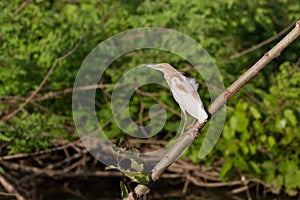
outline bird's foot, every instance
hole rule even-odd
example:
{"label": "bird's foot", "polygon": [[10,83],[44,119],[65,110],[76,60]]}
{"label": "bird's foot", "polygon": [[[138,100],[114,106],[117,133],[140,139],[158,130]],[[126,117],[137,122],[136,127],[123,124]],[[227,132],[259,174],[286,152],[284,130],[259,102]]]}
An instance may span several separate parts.
{"label": "bird's foot", "polygon": [[198,131],[194,131],[193,134],[196,139],[198,136]]}

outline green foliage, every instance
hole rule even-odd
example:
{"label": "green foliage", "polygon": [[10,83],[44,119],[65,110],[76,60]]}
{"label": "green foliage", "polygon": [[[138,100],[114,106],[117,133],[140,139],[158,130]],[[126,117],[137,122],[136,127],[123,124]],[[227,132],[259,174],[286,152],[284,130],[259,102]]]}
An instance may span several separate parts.
{"label": "green foliage", "polygon": [[281,189],[285,188],[285,192],[291,195],[295,195],[300,188],[299,181],[298,181],[300,162],[298,158],[299,154],[299,134],[300,129],[298,125],[300,113],[299,106],[300,101],[299,98],[299,80],[300,70],[299,66],[287,63],[283,63],[280,67],[280,72],[273,77],[273,84],[268,92],[255,88],[254,91],[249,91],[252,101],[247,101],[247,99],[241,99],[234,105],[228,107],[229,115],[224,127],[222,137],[214,149],[214,154],[223,155],[225,162],[221,170],[221,176],[225,179],[232,177],[232,172],[237,169],[243,173],[250,174],[263,180],[268,184],[274,193],[279,193]]}
{"label": "green foliage", "polygon": [[[143,173],[144,167],[144,165],[142,161],[139,157],[139,150],[135,149],[128,150],[114,146],[114,155],[116,160],[116,164],[115,165],[111,165],[105,168],[105,170],[113,170],[111,169],[119,170],[124,176],[129,177],[131,181],[145,185],[149,183],[149,176],[147,173]],[[123,189],[121,184],[122,193]]]}
{"label": "green foliage", "polygon": [[67,134],[63,127],[64,122],[65,121],[55,116],[50,116],[42,115],[38,113],[26,114],[28,113],[23,113],[20,117],[15,119],[9,123],[0,123],[0,141],[9,142],[8,149],[10,154],[18,153],[23,152],[30,152],[35,151],[41,149],[46,149],[52,145],[51,140],[58,138],[63,139],[63,138],[72,139],[69,137],[67,137]]}
{"label": "green foliage", "polygon": [[[0,16],[0,117],[15,110],[39,85],[56,59],[62,56],[72,48],[81,40],[79,48],[67,58],[59,62],[55,69],[37,96],[20,112],[7,122],[0,124],[0,140],[7,143],[7,153],[29,152],[50,147],[52,139],[63,137],[71,139],[66,128],[72,126],[71,94],[67,93],[56,95],[53,99],[49,93],[63,90],[73,86],[77,71],[86,55],[100,42],[115,34],[133,28],[158,26],[174,29],[190,36],[200,43],[214,59],[222,75],[226,86],[230,84],[273,45],[277,40],[246,55],[232,59],[234,55],[275,35],[299,17],[300,4],[298,0],[222,1],[195,0],[185,1],[176,0],[110,1],[30,1],[22,8],[23,0],[10,1],[6,0],[0,2],[1,9]],[[208,165],[216,160],[224,160],[221,176],[225,179],[235,178],[235,170],[264,180],[276,194],[285,188],[286,192],[292,195],[299,189],[299,135],[300,101],[299,42],[294,42],[288,49],[228,103],[228,115],[221,138],[212,153],[204,160],[199,160],[198,153],[204,137],[200,136],[184,154],[194,161]],[[149,123],[149,108],[158,101],[174,109],[167,111],[167,124],[155,138],[160,139],[171,140],[179,127],[180,119],[174,111],[181,112],[167,88],[152,85],[141,88],[156,97],[136,93],[131,97],[130,110],[133,120],[142,125]],[[169,52],[148,49],[131,52],[114,61],[104,75],[100,82],[104,84],[114,84],[125,72],[142,63],[170,62],[180,70],[185,69],[185,75],[196,78],[204,86],[198,73],[185,67],[189,65],[180,57]],[[108,86],[97,90],[96,99],[96,107],[98,119],[108,137],[123,140],[124,134],[112,118],[110,97],[114,86]],[[210,96],[203,86],[199,91],[206,107],[210,102]],[[133,165],[134,169],[140,165]],[[39,99],[45,95],[45,99]]]}

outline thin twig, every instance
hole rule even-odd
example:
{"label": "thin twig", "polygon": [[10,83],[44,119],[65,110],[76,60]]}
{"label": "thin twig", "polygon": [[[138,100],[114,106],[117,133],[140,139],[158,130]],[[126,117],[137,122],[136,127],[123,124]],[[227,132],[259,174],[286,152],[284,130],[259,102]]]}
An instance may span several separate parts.
{"label": "thin twig", "polygon": [[35,156],[46,153],[50,153],[54,151],[62,150],[70,146],[74,147],[74,144],[80,143],[80,141],[79,139],[70,143],[65,144],[65,145],[60,146],[45,150],[41,150],[36,152],[28,153],[23,153],[11,155],[8,155],[0,157],[0,161],[3,160],[7,160],[16,159],[25,158],[31,156]]}
{"label": "thin twig", "polygon": [[13,194],[17,200],[25,200],[25,199],[22,195],[18,193],[14,186],[11,184],[0,174],[0,183],[5,189],[9,194]]}
{"label": "thin twig", "polygon": [[12,112],[4,116],[0,119],[0,123],[2,121],[4,122],[8,120],[14,116],[26,106],[35,96],[40,90],[46,82],[54,70],[58,63],[66,58],[72,54],[79,46],[81,42],[81,39],[76,45],[75,47],[74,47],[68,52],[64,55],[59,58],[56,59],[50,69],[47,74],[39,85],[37,89],[32,92],[30,96],[26,99],[24,103],[23,103],[16,109]]}
{"label": "thin twig", "polygon": [[189,176],[190,181],[197,186],[202,187],[212,188],[219,187],[231,186],[240,185],[242,184],[242,181],[238,180],[227,182],[211,182],[213,183],[204,182],[195,177],[191,176]]}
{"label": "thin twig", "polygon": [[[113,84],[98,84],[96,85],[90,85],[78,87],[67,88],[60,90],[54,91],[50,91],[46,93],[42,94],[38,94],[31,100],[36,102],[39,101],[43,101],[50,98],[62,98],[63,95],[66,95],[73,92],[74,91],[83,91],[90,90],[108,88],[116,86]],[[15,104],[19,103],[20,101],[24,101],[27,99],[23,97],[13,96],[0,96],[0,100],[2,99],[7,100]]]}
{"label": "thin twig", "polygon": [[15,195],[11,193],[1,192],[0,192],[0,196],[13,196]]}
{"label": "thin twig", "polygon": [[31,0],[25,0],[15,12],[14,14],[17,15],[19,14],[21,10],[23,10],[30,1]]}
{"label": "thin twig", "polygon": [[66,173],[67,173],[76,168],[79,166],[84,166],[85,163],[92,159],[91,157],[83,156],[80,160],[63,169],[63,172]]}
{"label": "thin twig", "polygon": [[[209,106],[208,110],[211,116],[213,115],[234,95],[246,84],[258,74],[271,60],[280,55],[281,52],[300,35],[300,20],[297,21],[294,29],[270,50],[247,71],[243,74],[231,85]],[[151,179],[154,182],[158,180],[163,173],[179,156],[193,141],[196,138],[198,131],[202,129],[206,123],[199,124],[198,122],[194,121],[193,125],[187,130],[185,135],[181,139],[177,141],[174,145],[161,160],[152,170]],[[147,192],[149,191],[149,186],[140,184],[134,188],[135,195],[139,198]]]}
{"label": "thin twig", "polygon": [[289,29],[293,27],[296,21],[295,21],[291,23],[285,28],[277,34],[258,44],[253,46],[252,47],[242,51],[242,52],[237,53],[230,58],[233,59],[240,57],[258,49],[267,44],[273,41],[286,33]]}
{"label": "thin twig", "polygon": [[57,177],[81,177],[79,176],[88,177],[119,177],[123,175],[118,171],[97,171],[91,172],[85,171],[84,173],[72,172],[65,173],[64,169],[60,170],[56,170],[48,169],[45,168],[41,169],[37,167],[29,166],[12,162],[0,160],[0,165],[5,168],[16,171],[34,174],[36,176],[45,177],[52,177],[50,178]]}
{"label": "thin twig", "polygon": [[184,183],[183,189],[182,190],[182,194],[186,194],[186,192],[187,192],[190,181],[190,176],[187,172],[187,176],[186,174],[187,177]]}
{"label": "thin twig", "polygon": [[42,101],[49,98],[53,98],[62,97],[60,96],[65,95],[74,91],[79,91],[92,90],[96,89],[105,88],[114,87],[114,84],[99,84],[95,85],[90,85],[78,87],[72,88],[68,88],[58,91],[51,91],[49,92],[36,97],[34,100],[37,101]]}
{"label": "thin twig", "polygon": [[72,156],[69,157],[64,159],[64,160],[61,161],[53,164],[52,163],[46,166],[44,169],[54,169],[54,168],[62,166],[64,164],[69,163],[74,160],[79,158],[83,156],[82,155],[87,153],[87,150],[83,150],[83,151],[72,155]]}

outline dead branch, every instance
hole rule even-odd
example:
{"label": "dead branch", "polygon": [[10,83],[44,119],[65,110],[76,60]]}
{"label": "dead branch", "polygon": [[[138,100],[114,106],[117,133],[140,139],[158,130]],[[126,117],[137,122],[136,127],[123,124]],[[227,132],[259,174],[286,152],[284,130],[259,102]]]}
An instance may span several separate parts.
{"label": "dead branch", "polygon": [[89,171],[81,173],[77,172],[69,172],[67,173],[63,170],[62,170],[40,169],[40,168],[16,163],[2,160],[1,162],[0,160],[0,165],[8,169],[21,172],[26,173],[34,174],[34,176],[43,177],[51,177],[51,178],[55,177],[59,177],[61,178],[65,177],[69,178],[72,177],[78,177],[82,176],[83,177],[121,177],[122,175],[120,172],[116,171],[99,171],[89,172]]}
{"label": "dead branch", "polygon": [[201,180],[198,179],[198,178],[191,176],[188,177],[191,182],[197,186],[202,187],[219,187],[232,186],[239,185],[243,184],[243,182],[239,180],[227,182],[205,182]]}
{"label": "dead branch", "polygon": [[8,155],[0,157],[0,161],[3,160],[7,160],[16,159],[25,158],[30,156],[34,156],[46,153],[50,153],[54,151],[61,150],[62,150],[70,146],[78,145],[80,142],[81,144],[80,140],[76,140],[76,141],[63,145],[56,147],[54,147],[50,149],[37,151],[38,152],[28,153],[23,153],[11,155]]}
{"label": "dead branch", "polygon": [[100,89],[105,88],[114,87],[114,84],[99,84],[95,85],[91,85],[78,87],[72,88],[68,88],[58,91],[51,91],[47,93],[39,95],[38,97],[38,94],[34,100],[37,101],[42,101],[51,98],[58,98],[69,93],[72,93],[74,91],[82,91],[89,90]]}
{"label": "dead branch", "polygon": [[[5,175],[7,180],[19,180],[16,182],[10,182],[20,194],[28,193],[25,187],[34,180],[42,180],[46,178],[57,179],[55,180],[62,179],[88,177],[96,177],[100,178],[105,177],[115,177],[122,178],[122,173],[115,171],[99,171],[99,166],[95,166],[98,161],[88,162],[93,158],[84,147],[80,141],[76,141],[68,144],[63,143],[59,146],[48,151],[40,151],[35,153],[19,155],[5,160],[0,158],[0,166],[6,171]],[[215,167],[206,167],[195,164],[185,160],[177,160],[168,168],[167,173],[162,174],[161,178],[166,179],[172,179],[172,182],[185,183],[182,192],[187,191],[189,185],[192,184],[203,187],[224,187],[233,186],[238,188],[244,186],[244,182],[240,181],[241,180],[230,182],[220,182],[219,173],[218,171],[223,162],[217,162],[212,165]],[[151,146],[155,143],[160,146],[165,144],[165,141],[152,141],[132,138],[134,139],[129,139],[129,144],[146,144],[146,146]],[[252,179],[248,179],[249,183],[259,185],[264,185],[266,184],[258,179]],[[6,193],[2,195],[11,195],[11,193]],[[142,147],[146,149],[150,147]]]}
{"label": "dead branch", "polygon": [[31,0],[25,0],[15,12],[14,14],[17,15],[19,14],[21,10],[23,10],[30,1]]}
{"label": "dead branch", "polygon": [[245,191],[250,189],[250,186],[249,185],[245,185],[243,186],[242,186],[238,188],[232,190],[231,193],[233,194],[237,194]]}
{"label": "dead branch", "polygon": [[[297,21],[294,29],[270,50],[260,59],[248,70],[243,74],[233,83],[209,106],[208,110],[211,116],[213,115],[233,96],[246,84],[257,75],[262,69],[266,67],[268,63],[276,57],[280,55],[280,53],[300,35],[300,20]],[[200,124],[198,122],[194,121],[192,126],[188,129],[183,137],[175,143],[175,144],[152,170],[151,178],[154,182],[158,180],[163,173],[179,156],[193,141],[196,137],[198,133],[198,130],[200,130],[204,127],[206,123]],[[135,187],[133,192],[130,194],[135,193],[138,199],[147,192],[149,191],[149,186],[139,184],[139,185]],[[192,179],[190,180],[200,185],[202,184]],[[242,184],[236,182],[235,184]]]}
{"label": "dead branch", "polygon": [[10,184],[0,173],[0,183],[7,192],[12,195],[16,197],[17,200],[25,200],[25,198],[20,194],[19,194],[12,184]]}
{"label": "dead branch", "polygon": [[245,55],[256,50],[273,41],[283,35],[290,29],[293,27],[296,21],[295,21],[291,23],[285,28],[277,34],[256,45],[252,46],[252,47],[242,51],[242,52],[237,53],[230,58],[233,59],[234,59]]}

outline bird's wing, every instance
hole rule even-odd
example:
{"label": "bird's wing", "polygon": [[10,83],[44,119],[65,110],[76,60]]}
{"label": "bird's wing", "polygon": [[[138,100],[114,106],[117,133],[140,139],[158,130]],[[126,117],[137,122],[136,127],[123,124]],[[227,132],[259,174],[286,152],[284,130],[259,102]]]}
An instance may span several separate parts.
{"label": "bird's wing", "polygon": [[195,80],[193,80],[193,84],[189,81],[192,81],[183,76],[181,77],[173,76],[170,82],[170,88],[176,101],[179,104],[180,108],[187,112],[191,115],[196,118],[200,121],[200,123],[204,122],[207,118],[208,117],[203,107],[203,104],[198,94],[197,90],[194,89],[199,87]]}
{"label": "bird's wing", "polygon": [[190,84],[191,84],[195,91],[197,91],[199,87],[199,85],[194,78],[186,78]]}

